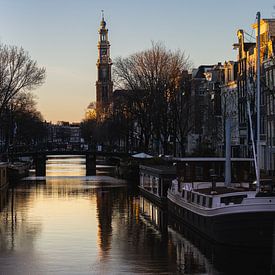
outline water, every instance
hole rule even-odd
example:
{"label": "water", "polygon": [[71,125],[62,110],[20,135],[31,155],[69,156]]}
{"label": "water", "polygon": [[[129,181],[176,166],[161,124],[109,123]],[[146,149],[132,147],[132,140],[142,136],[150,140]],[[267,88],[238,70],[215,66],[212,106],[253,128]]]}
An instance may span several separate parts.
{"label": "water", "polygon": [[82,157],[51,158],[47,164],[47,176],[45,180],[35,181],[25,181],[19,184],[13,189],[8,190],[7,195],[1,194],[0,217],[0,274],[178,274],[271,274],[272,258],[272,250],[249,250],[238,248],[232,248],[215,245],[204,239],[179,223],[162,210],[143,197],[138,195],[137,190],[124,182],[103,174],[95,177],[85,177],[85,163]]}

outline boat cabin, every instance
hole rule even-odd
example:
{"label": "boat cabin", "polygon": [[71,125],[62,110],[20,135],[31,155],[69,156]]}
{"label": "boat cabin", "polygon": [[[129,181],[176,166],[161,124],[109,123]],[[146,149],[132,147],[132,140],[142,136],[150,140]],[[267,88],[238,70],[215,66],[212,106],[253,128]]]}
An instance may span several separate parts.
{"label": "boat cabin", "polygon": [[217,182],[214,190],[211,182],[193,182],[191,183],[185,183],[181,184],[180,191],[181,189],[181,195],[184,201],[191,204],[202,207],[209,208],[221,207],[229,205],[241,204],[245,198],[253,197],[254,191],[248,191],[248,187],[245,183],[240,185],[238,188],[231,188],[225,187],[223,182]]}
{"label": "boat cabin", "polygon": [[169,187],[171,184],[172,180],[176,178],[176,167],[174,166],[152,165],[141,165],[139,166],[140,170],[140,181],[139,185],[140,189],[141,190],[147,195],[153,195],[153,198],[156,199],[166,200],[167,198],[167,191]]}

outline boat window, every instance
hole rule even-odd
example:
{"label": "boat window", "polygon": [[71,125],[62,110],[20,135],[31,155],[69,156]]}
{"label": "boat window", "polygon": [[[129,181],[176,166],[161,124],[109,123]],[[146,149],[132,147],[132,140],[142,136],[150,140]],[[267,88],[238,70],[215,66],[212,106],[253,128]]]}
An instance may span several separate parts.
{"label": "boat window", "polygon": [[202,205],[205,206],[206,206],[206,198],[207,197],[203,196]]}
{"label": "boat window", "polygon": [[212,208],[212,198],[208,198],[208,207],[211,208]]}
{"label": "boat window", "polygon": [[197,204],[201,203],[200,202],[200,195],[197,195]]}
{"label": "boat window", "polygon": [[247,195],[235,195],[237,196],[232,196],[222,197],[221,199],[221,203],[225,203],[223,204],[228,205],[230,203],[238,204],[242,203],[243,199],[247,197]]}
{"label": "boat window", "polygon": [[187,191],[187,199],[190,203],[191,193],[190,191]]}

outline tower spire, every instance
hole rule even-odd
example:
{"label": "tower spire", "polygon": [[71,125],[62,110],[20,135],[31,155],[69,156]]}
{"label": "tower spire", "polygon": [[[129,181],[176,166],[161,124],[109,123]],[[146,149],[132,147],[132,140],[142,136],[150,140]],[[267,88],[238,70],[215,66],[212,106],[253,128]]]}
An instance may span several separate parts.
{"label": "tower spire", "polygon": [[108,38],[108,30],[106,27],[106,23],[104,19],[104,10],[101,10],[102,18],[100,23],[100,27],[98,31],[99,35],[98,46],[98,58],[97,63],[98,75],[96,85],[96,102],[97,114],[101,113],[102,115],[107,114],[111,103],[112,97],[113,87],[113,83],[111,75],[111,71],[112,61],[110,57],[110,44]]}

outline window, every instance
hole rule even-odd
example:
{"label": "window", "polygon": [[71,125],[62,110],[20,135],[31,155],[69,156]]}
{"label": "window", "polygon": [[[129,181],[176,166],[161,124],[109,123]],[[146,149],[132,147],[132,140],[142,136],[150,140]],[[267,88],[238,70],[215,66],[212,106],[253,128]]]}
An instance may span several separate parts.
{"label": "window", "polygon": [[191,193],[190,191],[187,191],[187,199],[190,203]]}
{"label": "window", "polygon": [[104,68],[102,70],[102,80],[106,80],[107,78],[107,70],[108,69]]}
{"label": "window", "polygon": [[269,89],[272,90],[273,86],[273,70],[269,70]]}
{"label": "window", "polygon": [[200,197],[201,196],[197,195],[197,204],[200,204]]}
{"label": "window", "polygon": [[208,198],[208,207],[211,208],[212,208],[212,198]]}
{"label": "window", "polygon": [[102,99],[103,101],[107,101],[108,99],[108,90],[106,86],[103,86],[102,89]]}
{"label": "window", "polygon": [[206,206],[206,197],[204,196],[203,195],[202,206]]}

